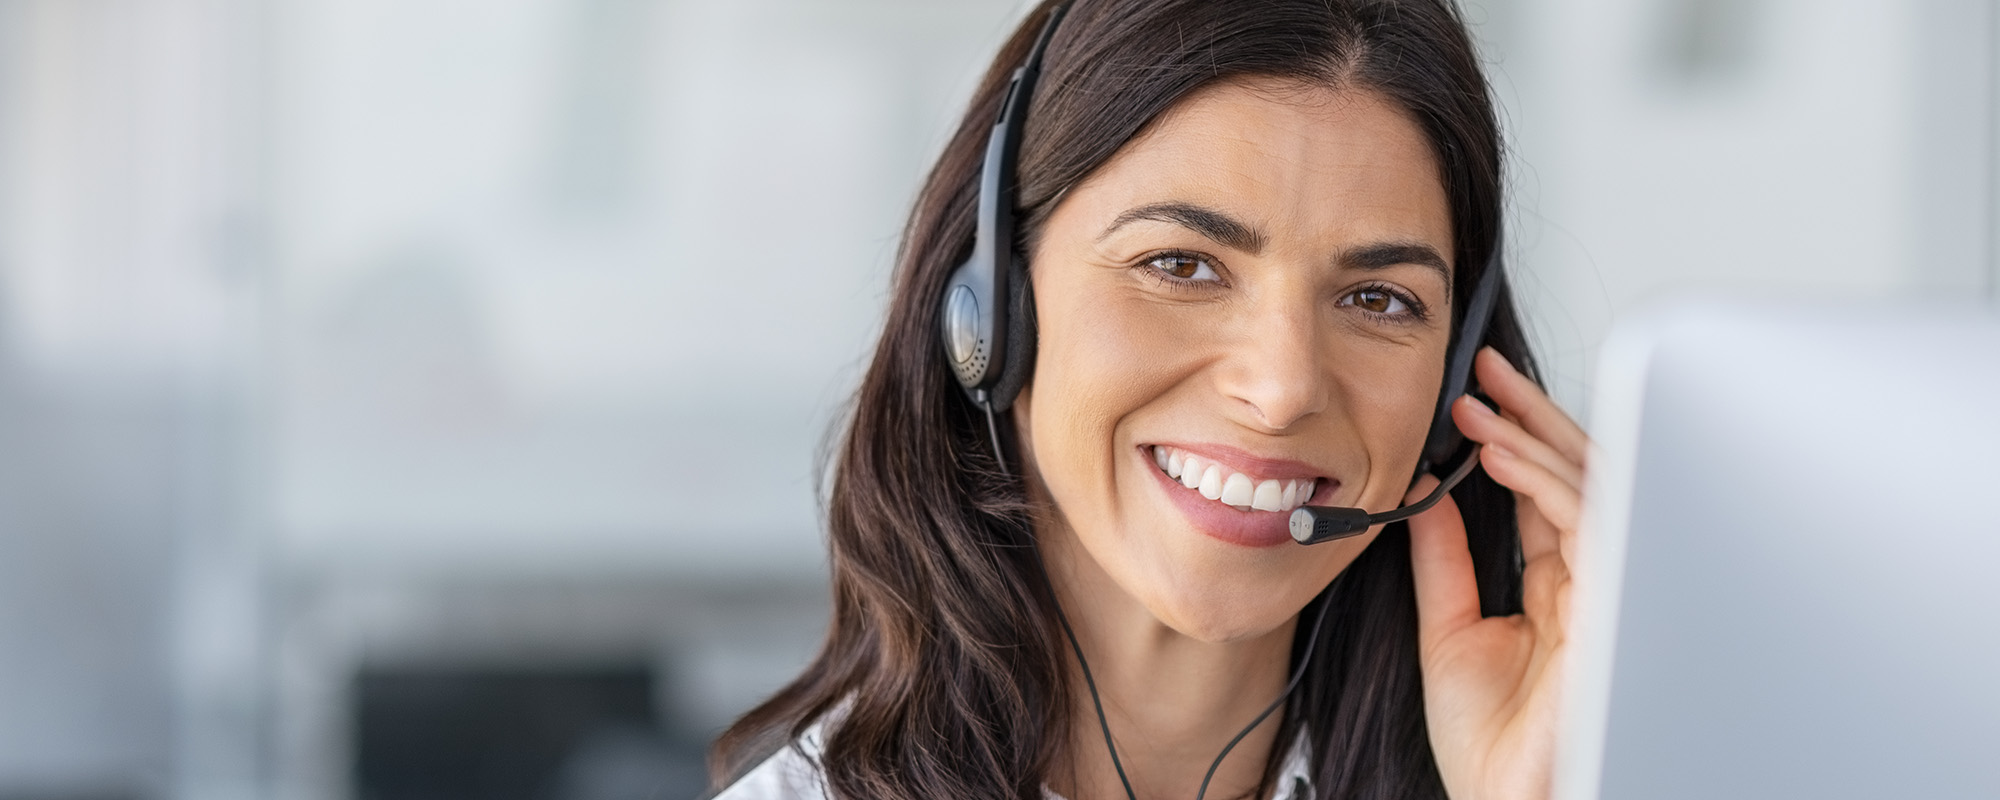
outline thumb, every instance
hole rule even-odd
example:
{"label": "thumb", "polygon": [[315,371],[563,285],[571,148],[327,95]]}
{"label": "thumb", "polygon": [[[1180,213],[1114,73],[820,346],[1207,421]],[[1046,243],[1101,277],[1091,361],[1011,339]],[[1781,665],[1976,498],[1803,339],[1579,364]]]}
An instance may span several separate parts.
{"label": "thumb", "polygon": [[[1480,621],[1480,610],[1476,578],[1462,517],[1453,500],[1448,494],[1433,508],[1409,520],[1411,558],[1416,592],[1420,636],[1424,641]],[[1406,502],[1421,498],[1437,486],[1439,480],[1426,474],[1412,489]]]}

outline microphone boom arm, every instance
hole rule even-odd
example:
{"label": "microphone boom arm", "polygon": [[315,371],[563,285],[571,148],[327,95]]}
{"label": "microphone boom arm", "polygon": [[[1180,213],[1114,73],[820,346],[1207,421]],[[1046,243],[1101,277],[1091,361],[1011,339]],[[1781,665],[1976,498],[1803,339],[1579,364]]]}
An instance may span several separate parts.
{"label": "microphone boom arm", "polygon": [[1303,506],[1293,511],[1289,521],[1290,532],[1295,541],[1305,546],[1350,537],[1364,532],[1376,525],[1402,521],[1427,511],[1438,503],[1453,488],[1465,479],[1478,464],[1481,446],[1473,443],[1470,453],[1432,492],[1416,503],[1372,515],[1363,509],[1328,506]]}

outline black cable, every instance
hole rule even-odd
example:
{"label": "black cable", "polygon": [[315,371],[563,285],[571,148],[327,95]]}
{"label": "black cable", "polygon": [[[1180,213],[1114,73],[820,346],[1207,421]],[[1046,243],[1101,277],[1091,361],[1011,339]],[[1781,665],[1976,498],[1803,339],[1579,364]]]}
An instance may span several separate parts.
{"label": "black cable", "polygon": [[[1118,757],[1101,703],[1100,696],[1080,645],[1055,593],[1053,582],[1038,546],[1035,557],[1051,590],[1051,600],[1061,625],[1077,657],[1092,699],[1106,745],[1128,800],[1136,800],[1136,795]],[[1003,474],[1009,475],[1002,453],[1001,443],[991,408],[982,391],[979,405],[985,412],[994,452]]]}
{"label": "black cable", "polygon": [[[1077,658],[1086,683],[1107,749],[1128,800],[1138,800],[1118,755],[1094,678],[1074,631],[1054,593],[1053,581],[1037,547],[1037,560],[1051,589],[1051,599],[1064,632]],[[1226,744],[1208,769],[1195,799],[1203,800],[1213,776],[1230,751],[1283,703],[1295,689],[1302,678],[1316,649],[1316,642],[1331,604],[1331,599],[1326,597],[1310,631],[1304,654],[1282,693]],[[985,412],[994,452],[1003,474],[1011,476],[1006,466],[994,416],[989,403],[981,401],[980,406]]]}
{"label": "black cable", "polygon": [[994,456],[1003,476],[1012,477],[1005,460],[991,403],[983,389],[982,391],[979,405],[984,411],[990,438],[993,444]]}
{"label": "black cable", "polygon": [[1294,672],[1283,693],[1268,706],[1247,726],[1229,742],[1211,765],[1199,789],[1196,800],[1203,800],[1210,781],[1224,759],[1233,748],[1286,700],[1301,680],[1316,648],[1316,642],[1331,602],[1330,596],[1324,599],[1306,644],[1305,652]]}
{"label": "black cable", "polygon": [[[1243,729],[1227,743],[1208,769],[1195,800],[1203,800],[1213,776],[1229,752],[1283,703],[1295,689],[1302,678],[1316,649],[1316,642],[1332,602],[1328,597],[1323,603],[1309,634],[1304,653],[1282,693]],[[1136,794],[1132,788],[1116,750],[1095,682],[1079,643],[1058,601],[1056,607],[1058,618],[1079,661],[1108,750],[1128,800],[1136,800]],[[1043,564],[1045,576],[1048,572]]]}
{"label": "black cable", "polygon": [[[1136,795],[1123,768],[1113,742],[1107,719],[1102,707],[1100,697],[1090,670],[1074,632],[1061,609],[1060,601],[1055,604],[1059,620],[1079,660],[1079,664],[1086,680],[1106,745],[1128,800],[1136,800]],[[1044,562],[1043,569],[1046,578],[1047,570]],[[1051,588],[1053,593],[1053,584],[1051,580]]]}

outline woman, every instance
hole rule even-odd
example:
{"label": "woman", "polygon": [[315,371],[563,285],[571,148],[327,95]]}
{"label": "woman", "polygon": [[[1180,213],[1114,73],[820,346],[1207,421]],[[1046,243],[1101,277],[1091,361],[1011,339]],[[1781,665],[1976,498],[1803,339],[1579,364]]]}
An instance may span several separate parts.
{"label": "woman", "polygon": [[1474,374],[1501,414],[1469,396],[1447,408],[1483,468],[1427,514],[1328,544],[1300,548],[1285,535],[1287,512],[1304,504],[1388,510],[1438,484],[1428,473],[1412,484],[1439,397],[1454,325],[1499,244],[1502,162],[1494,112],[1462,22],[1447,0],[1076,0],[1053,29],[1025,104],[1011,247],[1026,265],[1019,341],[1003,357],[1032,367],[1014,400],[961,391],[942,353],[954,272],[972,249],[988,131],[1056,5],[1037,9],[1006,44],[924,187],[903,241],[887,323],[837,457],[828,508],[835,611],[826,645],[804,675],[735,725],[716,746],[722,797],[946,798],[1545,797],[1549,783],[1568,576],[1586,439],[1536,387],[1518,318],[1503,287]]}

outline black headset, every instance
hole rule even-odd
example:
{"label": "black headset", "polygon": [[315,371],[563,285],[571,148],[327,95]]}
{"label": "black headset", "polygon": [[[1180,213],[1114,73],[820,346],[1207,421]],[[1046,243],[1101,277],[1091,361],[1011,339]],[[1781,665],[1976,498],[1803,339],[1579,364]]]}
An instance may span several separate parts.
{"label": "black headset", "polygon": [[[945,359],[970,400],[984,412],[995,458],[1003,472],[1008,469],[994,416],[1009,408],[1031,372],[1036,349],[1031,290],[1014,248],[1017,161],[1024,116],[1039,75],[1042,56],[1068,6],[1054,6],[1022,66],[1013,72],[988,140],[980,178],[976,236],[970,257],[950,275],[940,298],[942,346]],[[1500,244],[1497,239],[1449,349],[1445,380],[1418,469],[1419,475],[1466,448],[1450,414],[1450,405],[1467,391],[1474,360],[1496,304],[1501,277]],[[1314,544],[1360,534],[1374,525],[1403,520],[1429,509],[1477,466],[1478,447],[1474,445],[1434,490],[1420,502],[1375,515],[1358,508],[1301,506],[1288,521],[1293,538],[1301,544]],[[1196,798],[1202,800],[1216,770],[1236,744],[1280,706],[1302,679],[1331,603],[1323,603],[1311,628],[1305,650],[1284,691],[1225,746],[1207,771]],[[1058,619],[1078,659],[1112,761],[1128,798],[1137,800],[1116,749],[1090,668],[1071,626],[1057,604]]]}
{"label": "black headset", "polygon": [[1009,408],[1032,372],[1036,340],[1032,319],[1032,298],[1024,267],[1018,265],[1013,245],[1017,196],[1016,165],[1025,113],[1037,81],[1043,53],[1067,7],[1053,8],[1023,65],[1013,72],[988,140],[980,179],[975,240],[970,257],[951,274],[941,297],[942,343],[947,362],[971,401],[985,412],[997,462],[1007,471],[994,417]]}
{"label": "black headset", "polygon": [[[1007,410],[1032,372],[1036,343],[1030,286],[1014,247],[1017,159],[1025,115],[1039,75],[1043,54],[1067,7],[1053,8],[1022,66],[1013,72],[988,139],[980,178],[975,239],[970,257],[950,275],[941,297],[942,346],[946,360],[969,399],[986,414],[996,460],[1007,469],[994,415]],[[1449,406],[1468,390],[1473,364],[1496,304],[1502,272],[1500,243],[1497,239],[1449,349],[1445,379],[1418,470],[1425,473],[1464,449],[1462,437],[1451,418]],[[1476,466],[1476,445],[1429,496],[1417,503],[1375,515],[1355,508],[1308,506],[1295,510],[1289,524],[1294,539],[1305,545],[1356,535],[1375,525],[1403,520],[1429,509]]]}

